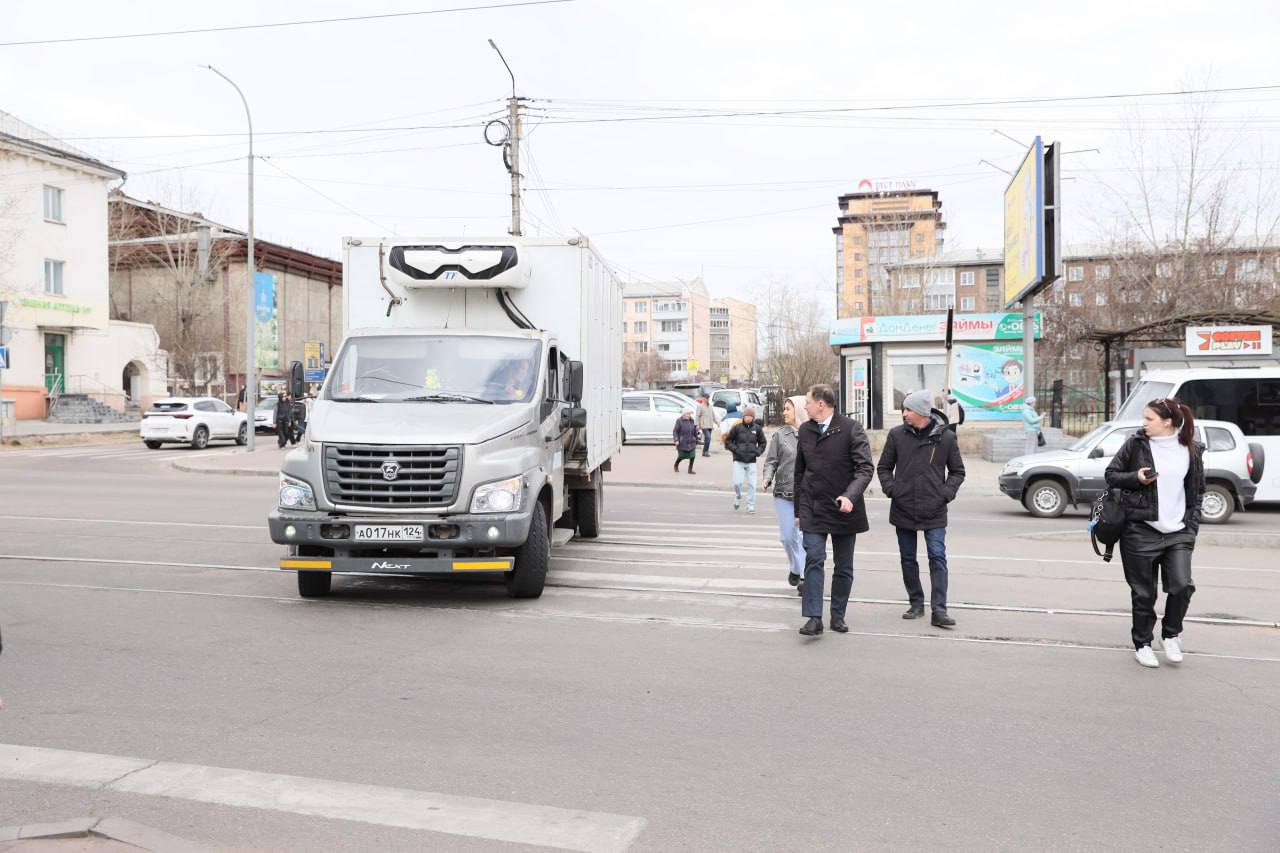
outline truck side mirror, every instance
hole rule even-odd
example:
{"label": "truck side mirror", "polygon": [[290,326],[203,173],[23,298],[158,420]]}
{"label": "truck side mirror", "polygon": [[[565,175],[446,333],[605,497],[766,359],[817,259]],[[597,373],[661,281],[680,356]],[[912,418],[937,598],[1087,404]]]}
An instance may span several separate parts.
{"label": "truck side mirror", "polygon": [[560,429],[565,430],[575,428],[585,428],[587,425],[587,413],[586,409],[579,407],[566,408],[561,410]]}
{"label": "truck side mirror", "polygon": [[289,381],[289,394],[294,399],[299,399],[304,395],[306,390],[304,376],[304,370],[302,362],[298,361],[293,361],[290,366]]}
{"label": "truck side mirror", "polygon": [[569,363],[569,381],[568,402],[575,404],[580,403],[582,399],[584,382],[583,373],[583,365],[581,361],[571,361]]}

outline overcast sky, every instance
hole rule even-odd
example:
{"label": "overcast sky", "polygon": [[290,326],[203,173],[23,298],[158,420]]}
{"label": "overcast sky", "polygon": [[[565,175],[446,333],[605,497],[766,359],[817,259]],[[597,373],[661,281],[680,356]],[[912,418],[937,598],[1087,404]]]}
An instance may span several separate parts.
{"label": "overcast sky", "polygon": [[[258,139],[257,230],[262,237],[337,258],[342,235],[504,235],[509,220],[508,179],[498,150],[483,143],[481,124],[504,109],[511,80],[485,39],[495,38],[516,73],[518,92],[529,99],[526,209],[528,231],[581,229],[631,278],[704,277],[713,295],[750,297],[770,277],[829,294],[834,287],[835,198],[865,178],[907,180],[941,192],[949,251],[1000,247],[1005,175],[981,159],[1012,170],[1023,150],[994,129],[1028,143],[1037,132],[1072,149],[1103,149],[1068,157],[1067,242],[1093,242],[1104,181],[1114,181],[1125,161],[1127,126],[1159,131],[1178,126],[1178,98],[866,110],[870,107],[1168,91],[1192,86],[1235,87],[1280,86],[1275,47],[1280,18],[1275,2],[1236,2],[920,3],[579,0],[556,5],[145,39],[0,47],[0,108],[127,170],[127,193],[173,206],[195,208],[234,227],[245,227],[244,160],[245,144],[244,133],[243,109],[232,88],[200,65],[213,64],[239,83],[250,101]],[[219,26],[429,9],[484,1],[243,2],[191,5],[145,0],[114,2],[15,3],[5,10],[2,42]],[[1280,89],[1217,95],[1214,119],[1243,162],[1277,162]],[[826,110],[785,116],[722,114]]]}

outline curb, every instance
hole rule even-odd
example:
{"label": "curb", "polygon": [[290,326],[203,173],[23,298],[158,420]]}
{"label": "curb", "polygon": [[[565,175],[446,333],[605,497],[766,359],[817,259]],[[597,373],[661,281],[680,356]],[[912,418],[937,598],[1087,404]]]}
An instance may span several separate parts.
{"label": "curb", "polygon": [[0,827],[0,842],[9,842],[31,840],[82,839],[94,837],[106,839],[157,853],[212,853],[216,848],[201,845],[160,830],[116,817],[95,818],[87,817],[66,820],[59,822]]}
{"label": "curb", "polygon": [[213,475],[275,477],[279,474],[278,470],[267,470],[240,468],[214,469],[180,461],[173,461],[169,465],[176,470],[189,473]]}

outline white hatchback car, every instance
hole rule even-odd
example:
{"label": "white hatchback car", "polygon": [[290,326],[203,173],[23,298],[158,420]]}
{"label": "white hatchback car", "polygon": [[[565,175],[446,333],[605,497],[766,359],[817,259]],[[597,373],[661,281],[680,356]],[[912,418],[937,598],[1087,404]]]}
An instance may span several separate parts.
{"label": "white hatchback car", "polygon": [[157,401],[144,414],[139,433],[148,448],[157,449],[166,443],[183,443],[202,450],[211,440],[230,439],[241,445],[247,444],[248,420],[246,413],[237,412],[221,400],[208,397],[192,398],[170,398]]}

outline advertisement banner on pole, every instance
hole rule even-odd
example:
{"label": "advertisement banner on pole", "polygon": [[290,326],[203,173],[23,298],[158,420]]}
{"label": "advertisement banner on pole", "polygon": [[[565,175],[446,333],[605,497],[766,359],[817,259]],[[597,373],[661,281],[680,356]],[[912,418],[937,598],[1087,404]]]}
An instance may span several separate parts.
{"label": "advertisement banner on pole", "polygon": [[276,276],[270,273],[258,272],[254,274],[253,294],[255,309],[255,341],[256,365],[258,369],[276,369],[280,368]]}
{"label": "advertisement banner on pole", "polygon": [[304,356],[303,360],[304,372],[304,381],[309,382],[322,382],[325,376],[324,361],[324,343],[320,341],[305,341],[304,346]]}

